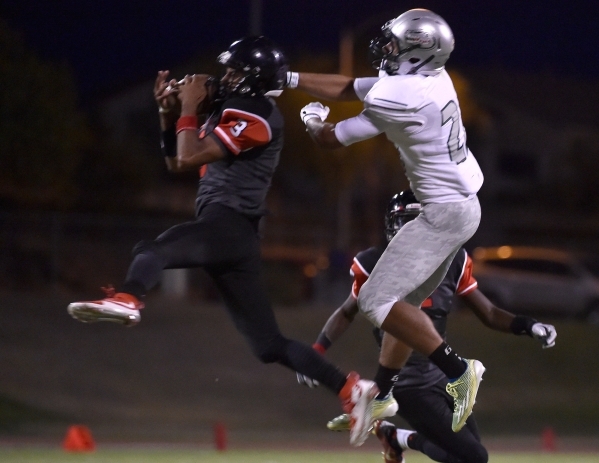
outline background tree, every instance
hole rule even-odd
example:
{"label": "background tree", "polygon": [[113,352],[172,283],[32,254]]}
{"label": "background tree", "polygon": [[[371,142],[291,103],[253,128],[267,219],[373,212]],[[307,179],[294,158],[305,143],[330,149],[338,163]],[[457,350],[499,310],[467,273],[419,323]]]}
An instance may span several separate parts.
{"label": "background tree", "polygon": [[91,142],[90,133],[85,123],[85,119],[77,107],[77,95],[71,72],[67,66],[44,62],[26,48],[19,35],[12,31],[0,19],[0,204],[6,207],[21,206],[64,209],[71,205],[76,196],[75,176],[81,157],[81,150]]}

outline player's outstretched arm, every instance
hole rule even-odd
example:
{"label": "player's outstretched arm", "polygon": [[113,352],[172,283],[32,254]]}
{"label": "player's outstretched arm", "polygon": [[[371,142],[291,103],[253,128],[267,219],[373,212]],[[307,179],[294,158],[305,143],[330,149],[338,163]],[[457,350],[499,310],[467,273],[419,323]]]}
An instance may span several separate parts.
{"label": "player's outstretched arm", "polygon": [[471,309],[484,325],[494,330],[513,333],[517,335],[526,334],[540,341],[544,348],[554,347],[557,334],[554,326],[537,322],[534,318],[513,314],[495,306],[479,289],[475,290],[461,297],[467,307]]}
{"label": "player's outstretched arm", "polygon": [[304,73],[288,72],[287,78],[286,87],[293,88],[303,91],[314,97],[331,101],[357,101],[359,99],[354,89],[354,78],[336,74]]}
{"label": "player's outstretched arm", "polygon": [[515,316],[511,313],[497,307],[478,289],[475,290],[461,297],[461,299],[466,305],[481,321],[485,326],[498,331],[507,332],[511,332],[510,326]]}

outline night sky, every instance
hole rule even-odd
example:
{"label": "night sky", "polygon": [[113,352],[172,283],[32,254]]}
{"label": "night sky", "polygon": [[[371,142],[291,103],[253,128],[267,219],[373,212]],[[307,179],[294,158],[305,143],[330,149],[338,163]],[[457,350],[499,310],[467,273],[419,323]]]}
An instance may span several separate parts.
{"label": "night sky", "polygon": [[[337,52],[339,33],[343,28],[355,26],[369,18],[391,18],[412,7],[426,7],[443,16],[453,29],[456,40],[456,47],[450,63],[457,66],[497,65],[523,72],[549,72],[586,79],[599,79],[599,57],[597,34],[599,23],[599,4],[593,0],[463,1],[432,1],[346,0],[342,1],[316,0],[263,0],[262,32],[280,44],[292,56],[302,50]],[[69,63],[73,70],[83,97],[117,86],[153,77],[158,69],[172,68],[200,54],[203,48],[225,49],[232,40],[248,34],[250,25],[249,16],[251,0],[222,1],[156,0],[133,1],[123,0],[98,0],[93,2],[84,0],[1,0],[0,17],[7,21],[11,28],[20,32],[28,46],[44,59]],[[373,35],[370,31],[358,40],[367,43]]]}

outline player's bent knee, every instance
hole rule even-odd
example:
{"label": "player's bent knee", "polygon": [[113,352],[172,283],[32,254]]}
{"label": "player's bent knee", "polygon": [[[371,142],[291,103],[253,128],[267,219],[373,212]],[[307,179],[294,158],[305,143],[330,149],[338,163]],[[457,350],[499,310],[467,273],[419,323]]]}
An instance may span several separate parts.
{"label": "player's bent knee", "polygon": [[377,327],[380,328],[387,317],[392,308],[396,301],[377,301],[369,305],[365,305],[360,308],[360,310],[365,317],[372,323]]}
{"label": "player's bent knee", "polygon": [[480,453],[476,454],[476,459],[473,459],[473,463],[488,463],[489,458],[488,456],[488,452],[483,448]]}
{"label": "player's bent knee", "polygon": [[481,445],[477,445],[467,451],[468,455],[463,459],[467,463],[488,463],[489,458],[487,450]]}
{"label": "player's bent knee", "polygon": [[364,284],[360,290],[357,301],[358,305],[360,311],[365,314],[369,313],[373,310],[372,307],[374,303],[373,299],[374,293],[371,293],[367,284]]}
{"label": "player's bent knee", "polygon": [[361,313],[368,318],[371,323],[380,328],[396,301],[396,296],[388,294],[377,294],[375,288],[368,284],[368,280],[362,287],[358,295],[358,306]]}

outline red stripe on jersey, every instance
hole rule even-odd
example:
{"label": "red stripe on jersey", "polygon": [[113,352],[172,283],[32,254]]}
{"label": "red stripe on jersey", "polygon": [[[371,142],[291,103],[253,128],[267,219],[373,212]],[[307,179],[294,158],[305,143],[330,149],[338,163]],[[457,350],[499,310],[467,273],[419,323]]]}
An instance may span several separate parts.
{"label": "red stripe on jersey", "polygon": [[206,174],[207,168],[208,167],[206,163],[199,168],[199,177],[201,178]]}
{"label": "red stripe on jersey", "polygon": [[473,291],[477,288],[478,284],[476,280],[472,274],[473,268],[473,264],[472,260],[468,254],[466,254],[466,259],[458,283],[456,293],[458,295],[463,296]]}
{"label": "red stripe on jersey", "polygon": [[429,308],[433,306],[433,301],[431,297],[429,297],[421,304],[421,308]]}
{"label": "red stripe on jersey", "polygon": [[266,120],[254,114],[232,108],[224,110],[218,125],[213,132],[225,145],[232,153],[236,154],[267,143],[272,139],[272,134],[270,126]]}
{"label": "red stripe on jersey", "polygon": [[354,279],[352,286],[352,296],[357,300],[360,289],[365,282],[369,278],[362,266],[361,267],[355,258],[351,267],[351,271]]}

